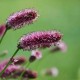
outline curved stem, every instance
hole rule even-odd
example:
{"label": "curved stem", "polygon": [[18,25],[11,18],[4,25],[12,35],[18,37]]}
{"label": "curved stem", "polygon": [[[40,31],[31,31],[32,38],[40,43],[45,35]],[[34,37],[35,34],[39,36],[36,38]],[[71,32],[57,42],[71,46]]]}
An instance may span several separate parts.
{"label": "curved stem", "polygon": [[7,29],[6,29],[3,35],[0,40],[0,45],[7,31]]}
{"label": "curved stem", "polygon": [[[25,72],[26,71],[23,71],[20,76],[19,79],[20,80],[22,80],[22,77]],[[29,67],[30,63],[29,61],[26,66],[25,67],[25,68]]]}
{"label": "curved stem", "polygon": [[12,62],[13,57],[16,55],[19,50],[19,47],[14,53],[5,67],[0,74],[1,77],[2,75],[6,69]]}
{"label": "curved stem", "polygon": [[36,68],[38,71],[40,64],[41,66],[41,62],[42,62],[51,54],[45,54],[42,58],[38,63]]}

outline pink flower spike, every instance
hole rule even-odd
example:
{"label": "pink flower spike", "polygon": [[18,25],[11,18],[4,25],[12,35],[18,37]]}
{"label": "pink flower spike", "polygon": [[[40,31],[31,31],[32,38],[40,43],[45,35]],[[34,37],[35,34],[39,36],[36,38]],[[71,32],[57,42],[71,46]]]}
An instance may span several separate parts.
{"label": "pink flower spike", "polygon": [[20,40],[19,41],[18,47],[19,49],[28,50],[34,50],[38,48],[44,48],[52,46],[55,42],[57,42],[61,39],[62,35],[61,36],[60,32],[56,31],[37,31],[39,32],[35,32],[22,36]]}
{"label": "pink flower spike", "polygon": [[38,59],[41,59],[42,57],[42,53],[38,50],[32,50],[32,52],[31,56],[35,56],[37,60]]}
{"label": "pink flower spike", "polygon": [[1,38],[6,30],[6,26],[4,25],[0,25],[0,36]]}
{"label": "pink flower spike", "polygon": [[32,23],[38,18],[38,14],[36,10],[32,9],[25,9],[23,10],[22,10],[12,14],[7,20],[7,27],[10,28],[17,29],[23,27],[25,25],[31,24]]}

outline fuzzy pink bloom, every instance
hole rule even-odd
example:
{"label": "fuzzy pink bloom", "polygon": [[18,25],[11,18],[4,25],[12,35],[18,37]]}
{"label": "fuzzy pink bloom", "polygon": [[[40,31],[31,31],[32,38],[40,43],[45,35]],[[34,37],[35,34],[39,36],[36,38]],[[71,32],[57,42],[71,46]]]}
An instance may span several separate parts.
{"label": "fuzzy pink bloom", "polygon": [[[36,71],[28,70],[27,68],[27,70],[21,66],[19,65],[18,65],[13,64],[9,65],[2,75],[1,74],[0,78],[18,78],[22,73],[23,72],[25,73],[22,75],[22,79],[33,79],[37,77],[37,72]],[[1,62],[0,65],[0,72],[3,70],[7,63],[7,61],[3,61],[5,62]]]}
{"label": "fuzzy pink bloom", "polygon": [[[15,72],[16,70],[20,68],[20,66],[13,65],[9,65],[8,67],[2,75],[1,77],[0,75],[0,77],[4,78],[2,77],[7,77],[11,75],[11,73]],[[8,62],[9,61],[4,61],[0,63],[0,73],[2,71]]]}
{"label": "fuzzy pink bloom", "polygon": [[23,26],[27,24],[33,23],[36,19],[38,16],[37,11],[33,9],[26,9],[22,10],[11,15],[7,20],[7,27],[15,29],[21,28]]}
{"label": "fuzzy pink bloom", "polygon": [[37,78],[37,72],[35,71],[30,70],[26,69],[28,70],[22,68],[21,70],[21,68],[15,72],[16,73],[12,75],[12,78],[18,78],[21,74],[23,71],[24,73],[22,76],[22,80],[26,80],[25,79],[27,80],[29,79],[33,79]]}
{"label": "fuzzy pink bloom", "polygon": [[29,61],[32,62],[36,60],[37,59],[41,59],[42,57],[42,53],[38,50],[32,50],[31,57],[30,55]]}
{"label": "fuzzy pink bloom", "polygon": [[23,75],[23,77],[26,77],[30,79],[34,79],[37,78],[37,72],[35,71],[30,70],[26,70]]}
{"label": "fuzzy pink bloom", "polygon": [[[27,61],[25,57],[21,56],[20,57],[14,58],[13,57],[12,62],[11,66],[12,64],[16,65],[20,65]],[[6,60],[5,60],[1,62],[0,63],[0,72],[4,67],[9,61],[9,59],[8,59]]]}
{"label": "fuzzy pink bloom", "polygon": [[0,25],[0,36],[1,38],[6,30],[6,26],[4,25]]}
{"label": "fuzzy pink bloom", "polygon": [[54,67],[49,69],[43,70],[42,71],[43,76],[44,75],[56,77],[59,75],[59,71],[58,68]]}
{"label": "fuzzy pink bloom", "polygon": [[35,56],[37,60],[38,59],[41,59],[42,58],[42,54],[41,51],[37,50],[33,50],[31,56]]}
{"label": "fuzzy pink bloom", "polygon": [[25,63],[27,60],[24,56],[21,56],[13,59],[13,64],[18,65]]}
{"label": "fuzzy pink bloom", "polygon": [[56,48],[52,50],[54,51],[56,49],[57,51],[61,50],[59,51],[66,52],[67,50],[67,46],[65,42],[61,41],[60,41],[56,43],[55,44]]}
{"label": "fuzzy pink bloom", "polygon": [[2,61],[4,62],[0,62],[0,72],[4,69],[5,65],[9,62],[7,61]]}
{"label": "fuzzy pink bloom", "polygon": [[[13,73],[12,68],[14,68],[16,69],[16,67],[12,65],[10,65],[5,71],[1,77],[9,76],[11,73],[12,71]],[[8,60],[1,62],[0,65],[0,73],[2,71],[8,62]]]}
{"label": "fuzzy pink bloom", "polygon": [[19,41],[18,48],[25,50],[33,50],[39,48],[44,48],[49,47],[54,44],[54,43],[59,41],[60,40],[62,35],[61,36],[60,32],[56,31],[38,31],[40,32],[35,32],[25,35],[22,37],[21,38]]}
{"label": "fuzzy pink bloom", "polygon": [[12,65],[8,66],[8,67],[2,75],[1,77],[4,78],[2,77],[7,77],[11,75],[11,74],[16,72],[16,70],[20,69],[20,66]]}
{"label": "fuzzy pink bloom", "polygon": [[[27,79],[25,78],[29,79],[33,79],[37,77],[37,72],[36,71],[28,70],[27,70],[20,66],[14,65],[9,65],[8,67],[2,75],[3,76],[0,76],[2,78],[9,78],[7,77],[12,78],[18,78],[22,73],[23,72],[25,73],[22,75],[22,79]],[[0,72],[1,72],[1,71],[0,70]]]}

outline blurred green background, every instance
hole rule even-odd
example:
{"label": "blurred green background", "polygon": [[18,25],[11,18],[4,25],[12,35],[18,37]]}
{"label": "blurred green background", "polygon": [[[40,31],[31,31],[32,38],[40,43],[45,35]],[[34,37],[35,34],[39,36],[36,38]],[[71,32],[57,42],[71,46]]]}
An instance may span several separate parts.
{"label": "blurred green background", "polygon": [[[13,54],[16,49],[17,44],[20,37],[24,34],[29,33],[34,31],[49,30],[53,30],[55,29],[60,31],[63,35],[63,39],[66,43],[68,47],[68,51],[64,54],[61,52],[59,52],[55,54],[49,55],[41,62],[40,61],[40,65],[37,69],[36,67],[38,66],[38,61],[35,62],[31,64],[30,68],[39,72],[41,72],[42,69],[53,67],[57,67],[59,70],[59,74],[56,78],[52,77],[47,77],[39,75],[39,77],[35,80],[80,80],[80,47],[80,0],[0,0],[0,24],[1,24],[5,23],[7,18],[11,13],[27,8],[33,8],[37,10],[40,15],[40,16],[37,21],[33,24],[20,29],[13,31],[15,30],[9,30],[6,35],[0,47],[0,53],[5,50],[8,50],[9,52],[7,56],[3,58],[0,59],[1,60],[7,59],[9,57]],[[30,55],[30,52],[26,51],[23,52],[22,50],[18,52],[17,56],[23,55],[27,57]],[[46,49],[42,50],[43,55],[47,55],[49,53],[49,49]]]}

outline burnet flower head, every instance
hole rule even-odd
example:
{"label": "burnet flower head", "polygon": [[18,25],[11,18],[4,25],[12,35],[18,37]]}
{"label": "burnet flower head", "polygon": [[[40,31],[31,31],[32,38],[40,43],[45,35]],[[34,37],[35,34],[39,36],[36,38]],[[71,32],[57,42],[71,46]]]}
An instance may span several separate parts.
{"label": "burnet flower head", "polygon": [[[19,66],[13,65],[9,65],[8,67],[2,75],[1,77],[0,75],[0,77],[4,78],[3,77],[11,76],[9,75],[21,67]],[[8,60],[6,60],[0,63],[0,73],[2,71],[8,62]]]}
{"label": "burnet flower head", "polygon": [[[23,10],[22,10],[18,12],[14,13],[10,16],[8,17],[6,23],[4,28],[4,26],[0,27],[0,38],[1,36],[0,43],[1,43],[4,36],[9,29],[14,28],[12,29],[17,29],[23,27],[25,25],[31,24],[32,23],[38,18],[38,14],[36,10],[32,9],[25,9]],[[6,30],[5,31],[5,29],[6,29]],[[4,35],[3,36],[3,34],[4,34]]]}
{"label": "burnet flower head", "polygon": [[32,9],[26,9],[22,10],[18,12],[14,13],[10,16],[8,18],[6,23],[7,27],[7,28],[11,28],[16,29],[20,28],[25,25],[28,24],[30,24],[34,22],[37,18],[39,16],[36,10]]}
{"label": "burnet flower head", "polygon": [[59,41],[60,40],[62,35],[61,34],[60,32],[56,31],[37,31],[39,32],[35,32],[25,35],[24,35],[20,38],[18,46],[19,49],[28,50],[34,50],[38,48],[44,48],[49,47],[54,44],[54,43]]}
{"label": "burnet flower head", "polygon": [[[37,72],[35,71],[29,70],[24,68],[20,65],[14,65],[16,64],[12,65],[9,65],[5,71],[0,77],[1,78],[8,78],[9,79],[14,78],[18,78],[22,73],[23,72],[25,73],[22,75],[22,79],[35,79],[37,76]],[[0,73],[3,69],[3,67],[7,64],[5,63],[6,64],[3,63],[1,64],[0,65]]]}

